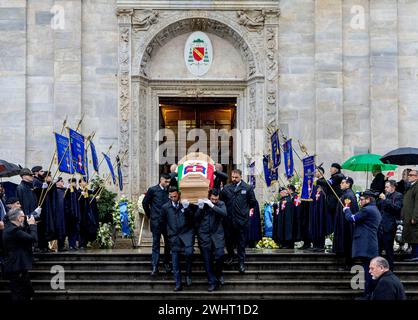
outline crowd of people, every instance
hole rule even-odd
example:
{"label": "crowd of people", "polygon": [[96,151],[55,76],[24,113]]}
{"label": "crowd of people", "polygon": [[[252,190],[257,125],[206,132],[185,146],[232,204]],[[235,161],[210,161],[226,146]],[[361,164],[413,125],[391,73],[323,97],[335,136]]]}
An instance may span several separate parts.
{"label": "crowd of people", "polygon": [[[316,167],[315,180],[309,199],[300,199],[295,186],[280,187],[280,199],[272,205],[272,238],[283,249],[295,249],[295,242],[303,241],[302,249],[320,252],[324,250],[326,236],[333,235],[332,251],[339,257],[343,258],[348,269],[359,259],[365,272],[365,296],[374,299],[383,295],[374,291],[385,283],[397,292],[396,299],[405,297],[399,291],[402,285],[392,272],[395,268],[394,249],[395,235],[402,220],[403,240],[411,246],[411,258],[404,261],[418,262],[418,170],[405,170],[401,181],[387,180],[378,167],[373,170],[374,178],[369,189],[359,195],[359,200],[352,189],[354,184],[353,179],[342,174],[340,165],[334,162],[330,169],[330,179],[325,178],[325,170],[320,166]],[[161,174],[159,183],[149,188],[141,203],[149,220],[153,238],[151,277],[159,274],[160,250],[160,239],[164,238],[164,267],[166,272],[174,274],[176,292],[184,289],[179,261],[181,254],[185,255],[186,286],[192,286],[192,264],[196,237],[208,279],[208,291],[214,291],[225,283],[223,272],[224,264],[233,265],[236,261],[239,273],[246,273],[246,247],[252,246],[262,237],[259,205],[256,199],[253,187],[242,180],[242,172],[235,168],[231,173],[231,183],[227,183],[228,177],[222,170],[222,165],[216,164],[214,175],[214,186],[206,197],[193,204],[182,198],[178,184],[175,164],[171,168],[171,172]],[[98,213],[96,201],[85,180],[69,179],[67,186],[61,177],[54,182],[49,174],[38,166],[31,169],[25,168],[20,173],[22,180],[15,192],[6,196],[4,188],[0,185],[0,254],[3,274],[10,280],[13,299],[26,299],[33,294],[28,274],[32,266],[32,250],[44,252],[58,251],[81,250],[87,247],[88,243],[95,240],[98,227]],[[386,259],[380,257],[384,250]]]}
{"label": "crowd of people", "polygon": [[96,239],[99,221],[98,212],[96,201],[83,178],[79,179],[71,178],[66,185],[62,177],[58,177],[53,183],[51,175],[40,166],[36,166],[31,169],[25,168],[20,171],[21,181],[15,190],[6,192],[5,188],[0,183],[0,262],[2,269],[2,274],[5,278],[10,280],[12,299],[17,300],[30,298],[33,293],[30,283],[28,273],[32,266],[32,251],[44,253],[81,250],[86,248],[88,244]]}
{"label": "crowd of people", "polygon": [[[377,262],[380,269],[392,272],[394,268],[394,242],[397,229],[403,217],[403,240],[412,246],[412,258],[404,260],[412,262],[418,261],[416,230],[418,203],[415,204],[418,175],[416,170],[405,170],[402,181],[387,180],[378,167],[373,168],[373,180],[369,189],[359,195],[359,200],[352,189],[354,184],[353,178],[342,175],[341,166],[335,162],[330,169],[330,178],[326,180],[324,167],[316,167],[314,186],[310,193],[310,199],[301,200],[294,186],[281,187],[279,201],[272,204],[273,225],[272,238],[282,249],[295,249],[295,242],[304,241],[301,249],[323,252],[326,236],[333,235],[332,251],[339,257],[343,258],[347,271],[358,261],[363,265],[365,274],[365,297],[376,298],[375,290],[377,277],[369,267],[373,264],[375,271]],[[175,291],[183,290],[179,259],[179,252],[184,252],[186,259],[186,285],[190,286],[192,282],[191,268],[195,235],[204,261],[210,291],[216,290],[225,280],[222,272],[224,263],[230,264],[237,260],[239,273],[245,273],[245,248],[250,246],[251,229],[260,229],[260,219],[254,219],[254,212],[258,207],[253,188],[242,180],[241,170],[232,170],[231,183],[226,185],[227,177],[222,171],[222,167],[216,167],[215,176],[215,187],[209,191],[208,197],[199,200],[197,204],[192,204],[186,199],[181,199],[181,192],[177,189],[175,165],[171,167],[171,174],[161,174],[159,184],[149,188],[142,203],[146,214],[150,220],[153,237],[152,264],[152,277],[159,273],[160,238],[164,237],[165,248],[164,255],[164,266],[167,273],[173,272],[175,280]],[[379,256],[385,251],[386,259]]]}

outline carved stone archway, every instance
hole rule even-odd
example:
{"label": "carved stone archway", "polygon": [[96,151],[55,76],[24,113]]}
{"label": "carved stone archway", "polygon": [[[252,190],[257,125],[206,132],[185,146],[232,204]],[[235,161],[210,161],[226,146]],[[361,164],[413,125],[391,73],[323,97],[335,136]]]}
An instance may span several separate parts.
{"label": "carved stone archway", "polygon": [[[158,117],[158,96],[232,96],[237,98],[238,112],[237,123],[238,129],[264,129],[278,123],[278,22],[279,10],[262,11],[263,21],[259,19],[256,25],[250,24],[241,18],[248,13],[238,10],[225,11],[169,10],[145,10],[119,9],[119,103],[120,135],[119,139],[121,152],[128,151],[129,161],[124,161],[127,188],[132,196],[136,196],[145,191],[149,185],[156,183],[158,176],[158,164],[153,162],[154,152],[157,146],[154,135],[159,126]],[[196,30],[212,33],[230,42],[240,53],[246,65],[246,79],[226,82],[222,79],[193,81],[184,79],[164,80],[149,79],[148,71],[149,63],[157,51],[172,39],[182,34]],[[250,149],[250,158],[261,157],[263,154],[254,154],[255,139],[252,139]],[[241,153],[238,166],[244,168],[247,162],[246,155]],[[263,186],[262,177],[258,179],[258,186]],[[259,188],[258,192],[263,192],[263,188]]]}

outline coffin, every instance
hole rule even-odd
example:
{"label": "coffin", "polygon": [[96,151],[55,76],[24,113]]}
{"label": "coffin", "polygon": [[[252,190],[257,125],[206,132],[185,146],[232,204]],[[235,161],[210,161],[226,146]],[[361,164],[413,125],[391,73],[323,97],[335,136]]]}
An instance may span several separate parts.
{"label": "coffin", "polygon": [[181,192],[181,197],[184,201],[186,199],[191,203],[197,203],[199,199],[207,198],[209,189],[214,186],[213,185],[214,161],[206,154],[199,152],[195,152],[187,155],[179,161],[178,166],[179,187]]}

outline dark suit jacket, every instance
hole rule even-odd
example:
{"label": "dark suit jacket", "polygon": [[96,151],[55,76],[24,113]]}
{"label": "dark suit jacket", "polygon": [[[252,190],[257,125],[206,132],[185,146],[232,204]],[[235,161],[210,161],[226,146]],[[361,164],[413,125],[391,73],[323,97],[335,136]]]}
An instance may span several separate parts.
{"label": "dark suit jacket", "polygon": [[221,195],[221,199],[225,202],[227,209],[227,217],[234,226],[238,228],[244,228],[248,225],[249,215],[249,210],[256,207],[256,200],[253,188],[242,180],[240,184],[236,189],[236,184],[229,184],[222,189]]}
{"label": "dark suit jacket", "polygon": [[4,258],[4,271],[8,273],[26,271],[32,269],[33,258],[32,253],[32,244],[37,242],[37,225],[30,225],[29,231],[25,231],[25,229],[17,226],[11,222],[7,222],[3,234]]}
{"label": "dark suit jacket", "polygon": [[387,271],[380,276],[377,281],[374,291],[371,293],[370,300],[406,300],[406,297],[404,288],[398,277],[390,271]]}
{"label": "dark suit jacket", "polygon": [[33,191],[33,185],[27,182],[22,180],[16,190],[17,196],[21,205],[22,210],[24,211],[25,215],[28,215],[34,211],[37,207],[38,200],[34,192]]}
{"label": "dark suit jacket", "polygon": [[396,191],[391,194],[387,195],[385,200],[381,200],[378,202],[378,206],[381,212],[382,216],[382,220],[380,226],[383,232],[395,232],[397,226],[396,221],[400,219],[401,211],[403,204],[403,195]]}
{"label": "dark suit jacket", "polygon": [[385,177],[382,173],[378,173],[374,178],[370,186],[370,189],[374,191],[379,193],[379,194],[384,192],[385,188]]}
{"label": "dark suit jacket", "polygon": [[199,245],[204,248],[211,249],[212,243],[214,244],[215,248],[223,248],[225,244],[224,237],[224,231],[222,222],[223,218],[227,216],[227,211],[224,202],[220,201],[211,209],[206,203],[202,209],[197,209],[196,213],[196,217],[198,237]]}
{"label": "dark suit jacket", "polygon": [[160,229],[163,229],[160,231],[165,231],[165,227],[162,225],[161,218],[161,212],[163,205],[170,201],[168,195],[168,190],[162,190],[159,184],[149,188],[144,198],[142,203],[145,213],[150,220],[151,231],[155,232]]}
{"label": "dark suit jacket", "polygon": [[352,258],[358,257],[375,258],[378,254],[378,239],[377,234],[379,225],[381,221],[381,215],[374,202],[362,208],[353,216],[350,209],[344,210],[346,219],[351,222],[354,222],[354,226],[352,248]]}
{"label": "dark suit jacket", "polygon": [[190,208],[184,209],[180,202],[177,210],[173,205],[171,201],[163,205],[161,210],[162,224],[166,225],[168,237],[172,251],[181,251],[182,248],[192,246],[194,245],[194,236],[195,216],[194,211]]}

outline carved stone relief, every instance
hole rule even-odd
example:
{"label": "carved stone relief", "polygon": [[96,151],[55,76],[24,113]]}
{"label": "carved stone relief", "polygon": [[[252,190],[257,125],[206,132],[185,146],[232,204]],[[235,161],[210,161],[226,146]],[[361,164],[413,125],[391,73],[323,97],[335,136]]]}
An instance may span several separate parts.
{"label": "carved stone relief", "polygon": [[139,31],[145,31],[149,29],[151,25],[158,23],[159,14],[157,11],[153,10],[135,10],[134,14],[132,18],[132,23],[134,31],[138,32]]}
{"label": "carved stone relief", "polygon": [[247,11],[241,10],[237,12],[238,22],[239,24],[244,26],[246,27],[248,31],[252,32],[257,31],[261,31],[264,27],[265,18],[265,14],[263,10],[259,10]]}

